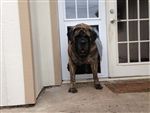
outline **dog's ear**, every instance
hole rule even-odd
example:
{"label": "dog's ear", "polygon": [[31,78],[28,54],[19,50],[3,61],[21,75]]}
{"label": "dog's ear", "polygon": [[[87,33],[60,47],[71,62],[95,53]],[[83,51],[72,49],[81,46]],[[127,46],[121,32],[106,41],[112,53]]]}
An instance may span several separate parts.
{"label": "dog's ear", "polygon": [[96,33],[99,33],[94,30],[96,29],[91,29],[91,40],[93,43],[96,39],[97,37],[98,39],[98,34]]}
{"label": "dog's ear", "polygon": [[73,27],[69,26],[67,29],[68,30],[67,34],[68,38],[68,41],[72,41],[73,36],[72,38],[73,32]]}

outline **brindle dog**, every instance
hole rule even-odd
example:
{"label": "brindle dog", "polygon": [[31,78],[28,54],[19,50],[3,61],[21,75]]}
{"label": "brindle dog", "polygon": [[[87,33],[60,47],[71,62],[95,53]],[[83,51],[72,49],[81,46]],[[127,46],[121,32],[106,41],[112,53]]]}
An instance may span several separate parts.
{"label": "brindle dog", "polygon": [[69,92],[74,93],[78,92],[77,91],[75,84],[76,84],[75,75],[76,69],[78,65],[86,64],[90,64],[92,70],[94,82],[94,85],[96,89],[102,89],[102,85],[101,87],[97,74],[98,68],[98,51],[95,42],[96,38],[98,37],[96,33],[92,28],[92,27],[88,25],[81,23],[83,24],[79,24],[71,28],[70,29],[67,34],[68,36],[69,42],[68,51],[69,59],[69,63],[70,79],[71,85],[69,91]]}

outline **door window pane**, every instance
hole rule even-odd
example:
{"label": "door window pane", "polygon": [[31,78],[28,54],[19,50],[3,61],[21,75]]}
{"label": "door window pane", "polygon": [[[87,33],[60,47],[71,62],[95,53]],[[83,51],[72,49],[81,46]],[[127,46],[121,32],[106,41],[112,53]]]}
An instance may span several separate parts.
{"label": "door window pane", "polygon": [[150,61],[149,56],[150,58],[149,54],[150,55],[149,45],[150,43],[148,42],[142,42],[141,45],[141,61],[143,62]]}
{"label": "door window pane", "polygon": [[[143,62],[150,61],[150,56],[149,39],[150,41],[149,32],[149,0],[122,0],[117,0],[117,16],[118,20],[126,19],[122,21],[118,21],[117,27],[118,29],[118,43],[119,41],[118,48],[119,53],[118,55],[119,59],[119,63],[136,63],[140,62],[140,58],[142,63]],[[128,1],[128,15],[127,14],[126,16],[127,6],[127,1]],[[142,18],[146,18],[147,19],[139,20]],[[126,22],[127,17],[128,16],[128,20]],[[138,8],[138,2],[139,4],[139,9]],[[139,15],[138,12],[138,10],[139,11]],[[139,16],[140,18],[137,17]],[[134,19],[136,20],[131,20]],[[141,54],[141,59],[140,57]]]}
{"label": "door window pane", "polygon": [[119,53],[119,63],[127,63],[128,61],[127,55],[128,57],[127,52],[127,44],[125,42],[124,44],[120,44],[118,45]]}
{"label": "door window pane", "polygon": [[90,18],[94,18],[99,17],[99,15],[98,12],[99,14],[98,9],[98,0],[89,0],[89,16]]}
{"label": "door window pane", "polygon": [[130,56],[130,62],[138,62],[138,43],[131,43],[129,44]]}
{"label": "door window pane", "polygon": [[129,7],[129,19],[137,19],[137,0],[129,0],[129,5],[128,3]]}
{"label": "door window pane", "polygon": [[87,0],[77,0],[77,12],[78,16],[76,17],[81,18],[87,18]]}
{"label": "door window pane", "polygon": [[119,43],[121,41],[127,41],[127,26],[126,22],[118,22],[118,39]]}
{"label": "door window pane", "polygon": [[148,20],[146,21],[140,21],[140,39],[143,40],[149,40],[149,21]]}
{"label": "door window pane", "polygon": [[67,19],[71,19],[76,18],[75,7],[75,0],[65,0],[65,4],[66,12],[66,17]]}
{"label": "door window pane", "polygon": [[120,19],[126,19],[126,0],[117,0],[117,18]]}
{"label": "door window pane", "polygon": [[138,25],[137,21],[130,21],[129,24],[129,40],[132,41],[137,41],[138,39]]}
{"label": "door window pane", "polygon": [[149,6],[148,0],[140,0],[140,4],[139,2],[140,8],[140,18],[148,18],[148,4]]}

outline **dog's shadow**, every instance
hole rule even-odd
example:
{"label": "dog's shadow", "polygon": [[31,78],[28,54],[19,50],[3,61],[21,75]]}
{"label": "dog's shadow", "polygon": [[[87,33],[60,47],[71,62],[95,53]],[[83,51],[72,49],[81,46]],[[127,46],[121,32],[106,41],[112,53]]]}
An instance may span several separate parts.
{"label": "dog's shadow", "polygon": [[79,89],[90,87],[88,88],[94,88],[94,84],[93,81],[91,82],[84,82],[76,83],[76,87]]}

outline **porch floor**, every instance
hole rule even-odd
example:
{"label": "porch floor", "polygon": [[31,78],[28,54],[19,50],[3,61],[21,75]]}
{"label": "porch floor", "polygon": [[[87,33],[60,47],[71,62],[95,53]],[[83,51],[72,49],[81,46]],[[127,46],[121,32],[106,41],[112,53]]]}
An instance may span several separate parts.
{"label": "porch floor", "polygon": [[77,85],[78,89],[78,93],[74,94],[68,93],[69,84],[65,84],[61,86],[49,88],[45,89],[40,96],[37,101],[37,103],[35,106],[29,107],[8,108],[1,109],[0,112],[5,113],[52,113],[56,112],[73,113],[86,112],[111,113],[125,113],[129,112],[136,113],[150,113],[150,92],[134,93],[123,93],[117,94],[112,92],[102,83],[100,83],[104,86],[102,90],[97,90],[93,87],[93,83],[80,83],[78,84]]}

